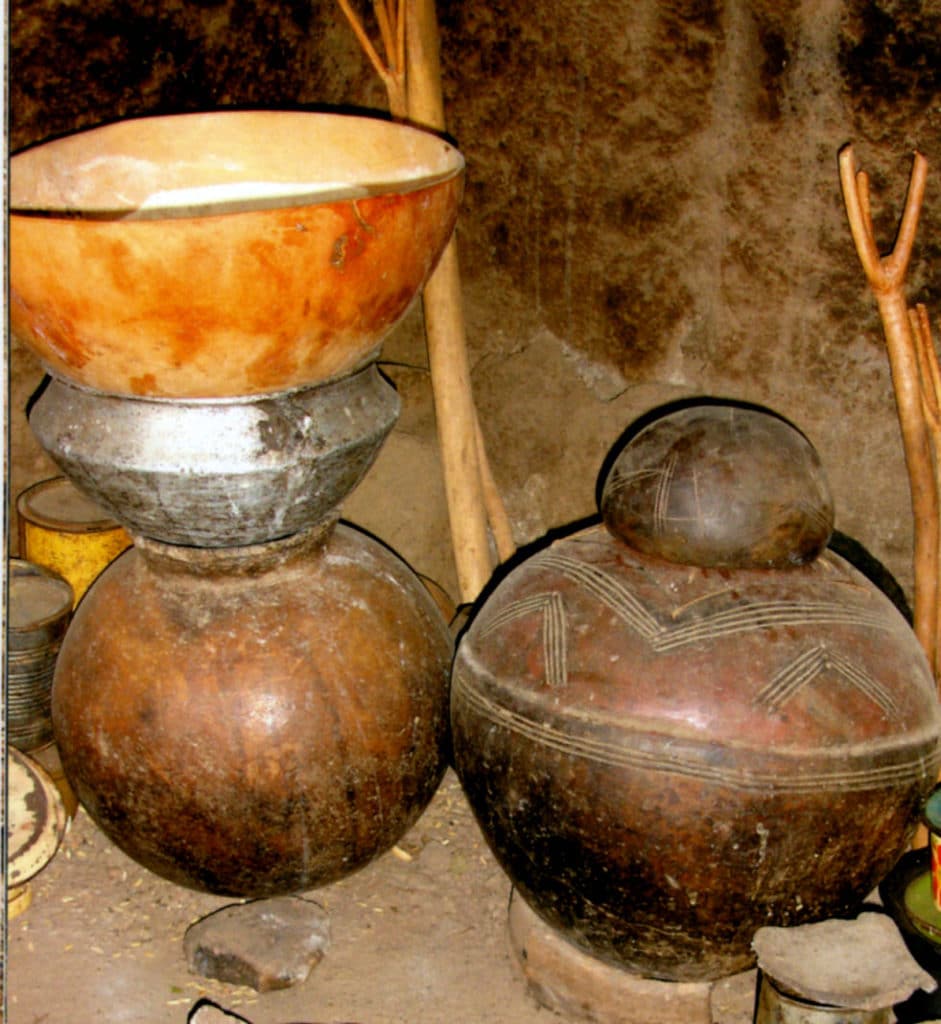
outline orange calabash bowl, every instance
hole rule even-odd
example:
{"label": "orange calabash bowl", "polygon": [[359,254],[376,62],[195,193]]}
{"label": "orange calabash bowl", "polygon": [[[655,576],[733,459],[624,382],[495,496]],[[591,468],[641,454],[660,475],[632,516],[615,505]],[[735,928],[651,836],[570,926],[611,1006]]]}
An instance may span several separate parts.
{"label": "orange calabash bowl", "polygon": [[464,162],[460,152],[433,133],[376,118],[303,112],[227,111],[134,119],[74,134],[21,152],[10,160],[10,309],[12,330],[53,374],[106,393],[171,398],[214,398],[282,392],[339,377],[369,362],[424,285],[453,231],[462,191]]}

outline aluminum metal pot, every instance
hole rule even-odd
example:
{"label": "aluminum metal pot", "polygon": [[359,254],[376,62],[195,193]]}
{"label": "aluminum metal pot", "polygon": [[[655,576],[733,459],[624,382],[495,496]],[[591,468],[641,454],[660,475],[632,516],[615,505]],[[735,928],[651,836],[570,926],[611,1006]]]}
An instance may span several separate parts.
{"label": "aluminum metal pot", "polygon": [[357,373],[323,385],[275,396],[175,401],[109,396],[53,378],[31,408],[29,422],[39,442],[76,485],[133,534],[172,544],[211,547],[252,545],[296,533],[325,520],[362,479],[398,416],[401,403],[394,389],[372,364]]}

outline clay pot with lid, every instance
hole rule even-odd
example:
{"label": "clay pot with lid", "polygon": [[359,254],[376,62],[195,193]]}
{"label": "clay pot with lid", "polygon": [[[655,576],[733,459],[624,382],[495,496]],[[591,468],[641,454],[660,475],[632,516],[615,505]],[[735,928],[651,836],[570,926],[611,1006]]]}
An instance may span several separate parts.
{"label": "clay pot with lid", "polygon": [[630,440],[612,464],[602,495],[603,522],[553,543],[513,569],[479,609],[460,643],[452,674],[451,719],[456,768],[484,834],[518,892],[539,916],[584,952],[649,977],[677,981],[713,980],[750,966],[752,934],[762,925],[794,925],[846,913],[860,904],[908,847],[922,801],[938,774],[941,717],[929,667],[910,627],[881,591],[826,546],[833,520],[832,503],[816,451],[794,427],[762,410],[710,403],[656,418]]}
{"label": "clay pot with lid", "polygon": [[53,724],[65,772],[86,810],[114,843],[147,868],[181,885],[224,895],[259,897],[307,890],[346,876],[392,847],[425,809],[446,770],[447,694],[451,640],[439,609],[409,568],[378,542],[344,524],[329,525],[284,540],[233,549],[184,548],[143,539],[108,567],[82,602],[59,654],[52,697]]}

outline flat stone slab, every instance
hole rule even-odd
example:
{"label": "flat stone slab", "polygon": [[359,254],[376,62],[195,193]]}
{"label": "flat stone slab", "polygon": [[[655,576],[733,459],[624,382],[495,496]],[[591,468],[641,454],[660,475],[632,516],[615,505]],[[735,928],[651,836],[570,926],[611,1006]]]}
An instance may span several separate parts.
{"label": "flat stone slab", "polygon": [[201,919],[189,927],[184,937],[184,950],[190,970],[194,973],[228,983],[248,986],[260,992],[290,987],[303,982],[323,957],[329,942],[329,917],[318,903],[298,897],[276,897],[227,906]]}
{"label": "flat stone slab", "polygon": [[756,932],[753,942],[759,965],[780,988],[806,1000],[822,1005],[863,1010],[883,1009],[904,1001],[919,988],[931,993],[937,987],[934,978],[920,967],[909,952],[893,920],[884,913],[867,912],[852,920],[835,919],[791,928],[765,926]]}

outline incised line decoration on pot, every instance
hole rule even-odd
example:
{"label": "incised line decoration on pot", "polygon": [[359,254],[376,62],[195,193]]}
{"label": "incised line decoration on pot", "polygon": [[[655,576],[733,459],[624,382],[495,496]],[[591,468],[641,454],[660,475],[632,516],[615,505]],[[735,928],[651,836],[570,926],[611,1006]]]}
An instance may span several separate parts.
{"label": "incised line decoration on pot", "polygon": [[[454,677],[452,699],[469,704],[492,721],[547,746],[599,762],[706,779],[743,791],[811,792],[824,781],[853,791],[920,778],[941,764],[941,752],[926,760],[919,752],[903,763],[852,766],[853,745],[831,745],[812,752],[834,763],[804,776],[784,778],[778,773],[704,763],[701,752],[684,757],[678,748],[667,753],[633,749],[624,739],[614,743],[571,734],[581,718],[626,736],[650,726],[637,717],[554,705],[550,713],[565,720],[562,729],[532,713],[513,713],[503,700],[493,700],[484,690],[504,688],[493,678],[483,686],[459,665]],[[742,633],[797,627],[827,625],[891,632],[893,623],[880,612],[823,601],[755,600],[747,605],[735,604],[736,596],[731,586],[714,589],[694,600],[672,605],[665,589],[662,606],[636,595],[626,583],[595,566],[550,550],[533,557],[532,567],[556,572],[612,613],[653,652],[664,653]],[[751,707],[770,716],[782,714],[788,704],[813,685],[846,687],[876,705],[888,720],[902,722],[901,710],[893,695],[849,655],[829,649],[827,643],[817,642],[797,650],[752,697]],[[485,607],[477,624],[479,640],[485,643],[511,623],[531,615],[540,619],[542,669],[541,679],[549,692],[564,691],[569,681],[568,631],[570,627],[564,595],[556,590],[525,597],[489,614]],[[825,554],[804,571],[830,576],[840,571],[833,556]],[[689,739],[702,741],[690,731]],[[704,612],[706,601],[714,606]]]}

